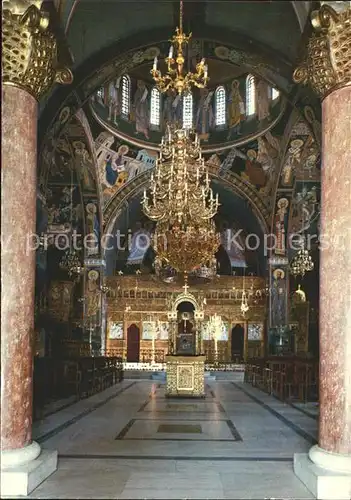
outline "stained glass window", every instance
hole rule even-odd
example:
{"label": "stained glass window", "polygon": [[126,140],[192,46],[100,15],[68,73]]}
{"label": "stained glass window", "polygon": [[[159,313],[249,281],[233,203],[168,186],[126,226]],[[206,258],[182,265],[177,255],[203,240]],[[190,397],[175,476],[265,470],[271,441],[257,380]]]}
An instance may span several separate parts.
{"label": "stained glass window", "polygon": [[130,104],[131,86],[130,79],[128,75],[124,75],[122,76],[121,85],[121,112],[124,117],[129,117],[130,109]]}
{"label": "stained glass window", "polygon": [[154,87],[151,92],[150,114],[150,125],[157,127],[161,126],[160,125],[160,94],[159,90],[155,87]]}
{"label": "stained glass window", "polygon": [[256,92],[255,79],[254,75],[250,74],[249,74],[246,79],[246,115],[249,116],[254,115],[256,111]]}
{"label": "stained glass window", "polygon": [[183,97],[183,127],[187,129],[191,129],[193,126],[193,97],[191,93],[189,93]]}
{"label": "stained glass window", "polygon": [[224,126],[226,123],[226,94],[225,89],[222,85],[216,89],[215,98],[215,122],[216,126]]}

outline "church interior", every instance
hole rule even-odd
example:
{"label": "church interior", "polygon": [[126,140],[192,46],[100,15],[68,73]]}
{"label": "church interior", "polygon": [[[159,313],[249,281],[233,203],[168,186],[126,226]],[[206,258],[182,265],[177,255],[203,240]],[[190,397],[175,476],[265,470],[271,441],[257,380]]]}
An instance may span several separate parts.
{"label": "church interior", "polygon": [[351,500],[351,3],[346,1],[127,0],[4,0],[2,53],[1,286],[1,488],[2,498],[210,498]]}

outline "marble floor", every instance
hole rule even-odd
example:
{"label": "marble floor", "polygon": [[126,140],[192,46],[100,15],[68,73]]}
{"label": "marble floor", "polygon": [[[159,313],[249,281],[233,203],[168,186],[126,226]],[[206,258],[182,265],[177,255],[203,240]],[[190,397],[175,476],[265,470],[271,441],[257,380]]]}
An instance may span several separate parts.
{"label": "marble floor", "polygon": [[124,380],[122,383],[46,417],[34,426],[34,438],[45,448],[58,450],[59,456],[58,470],[31,494],[31,498],[171,499],[307,499],[313,497],[293,473],[293,453],[306,452],[316,441],[317,419],[244,383],[226,381],[212,382],[206,386],[206,399],[165,399],[165,384],[146,380]]}

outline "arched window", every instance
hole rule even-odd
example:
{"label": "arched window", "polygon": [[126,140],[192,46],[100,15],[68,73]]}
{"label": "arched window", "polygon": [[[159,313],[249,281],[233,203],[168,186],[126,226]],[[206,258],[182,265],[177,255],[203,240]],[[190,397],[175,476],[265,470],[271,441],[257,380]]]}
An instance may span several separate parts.
{"label": "arched window", "polygon": [[254,115],[256,111],[256,90],[255,79],[254,75],[250,74],[249,74],[246,79],[246,115],[249,116]]}
{"label": "arched window", "polygon": [[121,81],[121,113],[125,118],[129,118],[130,108],[130,104],[131,86],[130,79],[128,75],[123,75]]}
{"label": "arched window", "polygon": [[183,127],[186,129],[191,129],[193,126],[193,97],[191,93],[189,93],[183,97]]}
{"label": "arched window", "polygon": [[98,89],[97,92],[97,97],[102,101],[104,101],[104,87],[102,87]]}
{"label": "arched window", "polygon": [[271,89],[271,96],[270,96],[272,101],[276,99],[280,96],[280,91],[273,87]]}
{"label": "arched window", "polygon": [[226,94],[225,89],[223,86],[219,86],[216,90],[215,95],[215,125],[218,127],[224,126],[226,123]]}
{"label": "arched window", "polygon": [[150,113],[150,125],[155,127],[159,127],[160,125],[160,91],[155,87],[154,87],[151,92]]}

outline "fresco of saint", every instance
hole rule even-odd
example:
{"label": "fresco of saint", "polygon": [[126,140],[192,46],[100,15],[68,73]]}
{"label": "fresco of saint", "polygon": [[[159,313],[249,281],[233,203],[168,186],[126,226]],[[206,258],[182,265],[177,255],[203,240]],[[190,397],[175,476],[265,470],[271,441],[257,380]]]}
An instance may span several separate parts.
{"label": "fresco of saint", "polygon": [[86,313],[87,317],[91,317],[95,316],[99,309],[99,304],[100,294],[98,293],[99,285],[99,272],[95,270],[91,270],[88,274],[88,278],[86,288],[86,296],[87,300],[86,305]]}
{"label": "fresco of saint", "polygon": [[196,117],[195,122],[195,127],[200,139],[201,139],[207,142],[209,138],[210,130],[214,124],[214,118],[213,107],[211,102],[213,94],[213,91],[209,93],[209,90],[205,88],[200,90],[200,98],[198,102]]}
{"label": "fresco of saint", "polygon": [[119,77],[115,83],[114,81],[109,84],[109,99],[108,104],[109,110],[108,121],[113,121],[117,126],[117,116],[119,116],[120,112],[120,79]]}
{"label": "fresco of saint", "polygon": [[128,153],[129,149],[127,145],[121,145],[118,150],[117,153],[107,159],[105,165],[105,173],[104,184],[108,187],[104,190],[104,194],[114,194],[116,190],[118,190],[126,181],[128,177],[128,173],[125,167],[125,157]]}
{"label": "fresco of saint", "polygon": [[286,290],[285,273],[283,269],[275,269],[273,272],[272,302],[272,325],[270,325],[275,327],[283,325],[285,322],[286,297],[285,290]]}
{"label": "fresco of saint", "polygon": [[166,97],[164,101],[163,110],[163,129],[165,130],[168,124],[176,122],[180,122],[182,117],[182,100],[180,95],[176,95],[170,90],[168,90]]}
{"label": "fresco of saint", "polygon": [[98,245],[100,234],[100,229],[99,222],[97,214],[97,206],[93,203],[88,203],[86,206],[87,235],[91,235],[87,242],[87,255],[93,255],[97,253],[99,249],[99,243]]}
{"label": "fresco of saint", "polygon": [[275,234],[276,238],[275,253],[277,255],[286,255],[286,245],[285,238],[286,234],[287,214],[289,203],[288,199],[284,198],[280,198],[277,203],[277,207],[274,221],[275,225]]}
{"label": "fresco of saint", "polygon": [[257,160],[257,152],[253,149],[249,149],[247,152],[247,160],[245,166],[245,172],[249,179],[251,183],[257,187],[261,187],[265,186],[266,182],[266,176],[261,164]]}
{"label": "fresco of saint", "polygon": [[228,110],[228,123],[229,131],[227,139],[229,140],[235,135],[240,135],[241,123],[245,116],[245,108],[243,100],[240,93],[238,80],[233,80],[231,87],[231,91],[229,95]]}
{"label": "fresco of saint", "polygon": [[137,85],[137,89],[134,95],[133,106],[133,110],[135,118],[136,126],[136,134],[143,133],[146,139],[149,139],[149,108],[147,96],[148,96],[148,90],[145,84],[142,80],[138,80]]}
{"label": "fresco of saint", "polygon": [[261,79],[257,84],[256,91],[256,101],[257,117],[259,121],[265,120],[266,119],[270,119],[270,107],[269,90],[268,83],[264,80]]}

